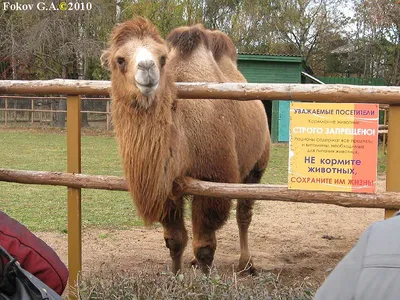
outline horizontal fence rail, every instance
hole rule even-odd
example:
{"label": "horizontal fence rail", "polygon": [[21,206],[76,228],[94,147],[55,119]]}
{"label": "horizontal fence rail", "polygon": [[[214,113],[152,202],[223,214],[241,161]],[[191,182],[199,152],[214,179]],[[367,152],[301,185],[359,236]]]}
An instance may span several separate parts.
{"label": "horizontal fence rail", "polygon": [[76,188],[82,188],[99,189],[121,191],[127,191],[128,189],[124,178],[115,176],[91,175],[57,172],[35,171],[16,170],[0,169],[0,181],[13,182],[25,184],[39,184],[43,185],[66,186]]}
{"label": "horizontal fence rail", "polygon": [[[2,98],[6,99],[25,100],[66,100],[67,98],[68,97],[56,96],[29,96],[9,95],[3,95]],[[107,101],[112,99],[108,97],[107,97],[82,97],[81,100],[98,100]]]}
{"label": "horizontal fence rail", "polygon": [[[362,86],[330,84],[325,85],[305,84],[266,84],[244,83],[176,83],[178,91],[178,98],[197,99],[224,99],[247,100],[261,99],[264,100],[286,100],[328,102],[359,103],[373,103],[400,104],[400,87],[374,86]],[[0,81],[0,94],[10,93],[13,94],[57,94],[80,95],[109,95],[110,89],[110,81],[94,81],[54,79],[56,80],[39,81],[28,81],[8,80]]]}
{"label": "horizontal fence rail", "polygon": [[[189,195],[201,195],[210,197],[240,199],[248,199],[293,202],[331,204],[346,207],[354,207],[375,208],[394,209],[400,207],[400,193],[392,192],[385,192],[374,194],[335,192],[309,191],[290,190],[285,186],[280,185],[219,183],[196,180],[189,178],[185,178],[184,182],[177,182],[182,189],[181,193]],[[0,181],[13,182],[27,184],[34,184],[64,186],[76,188],[105,189],[105,190],[128,191],[125,178],[114,176],[91,175],[54,172],[11,170],[0,169]]]}

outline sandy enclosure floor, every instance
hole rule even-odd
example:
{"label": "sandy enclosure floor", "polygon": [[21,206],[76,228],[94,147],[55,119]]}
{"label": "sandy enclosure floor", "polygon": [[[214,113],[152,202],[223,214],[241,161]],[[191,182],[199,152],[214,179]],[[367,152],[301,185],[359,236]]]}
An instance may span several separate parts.
{"label": "sandy enclosure floor", "polygon": [[[298,280],[308,276],[312,277],[312,281],[322,282],[327,271],[334,266],[352,247],[366,227],[373,222],[384,219],[384,209],[344,208],[332,205],[288,203],[271,201],[257,201],[249,238],[255,265],[260,269],[280,272],[283,280]],[[170,262],[169,254],[163,240],[162,228],[158,226],[152,228],[136,227],[130,230],[110,230],[88,229],[83,230],[83,273],[92,273],[104,267],[110,268],[109,264],[113,262],[115,271],[124,270],[144,270],[149,269],[153,272],[165,271]],[[219,272],[232,272],[232,265],[237,264],[239,256],[239,241],[236,221],[232,212],[230,220],[217,234],[218,244],[215,260],[215,264]],[[38,232],[37,235],[54,248],[65,263],[67,263],[67,235],[49,232]],[[185,253],[185,271],[189,271],[189,263],[193,255],[190,240]],[[378,191],[385,191],[385,178],[379,178]],[[191,231],[189,220],[186,227]]]}

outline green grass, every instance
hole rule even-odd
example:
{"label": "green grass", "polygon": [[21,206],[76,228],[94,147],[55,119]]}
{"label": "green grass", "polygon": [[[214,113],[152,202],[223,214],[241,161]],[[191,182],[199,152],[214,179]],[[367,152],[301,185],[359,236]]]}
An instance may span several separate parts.
{"label": "green grass", "polygon": [[[0,182],[0,209],[21,222],[33,231],[55,231],[66,232],[67,224],[67,188],[36,185],[25,185]],[[0,132],[0,143],[1,147],[0,168],[48,171],[66,171],[66,135],[59,132],[52,133],[44,132],[4,130]],[[128,193],[124,192],[82,189],[82,214],[83,226],[94,226],[102,228],[117,228],[122,229],[141,224],[140,219],[136,216],[134,207]],[[115,138],[107,136],[82,136],[82,172],[86,174],[110,175],[123,176]]]}
{"label": "green grass", "polygon": [[[67,232],[67,188],[36,185],[28,185],[0,182],[0,209],[24,224],[32,231],[52,231]],[[56,130],[34,130],[0,129],[0,143],[1,147],[0,168],[47,171],[66,171],[66,136],[64,131]],[[135,213],[135,208],[127,192],[82,189],[82,214],[83,226],[87,227],[94,226],[98,228],[126,229],[132,226],[143,225]],[[123,176],[115,138],[98,132],[90,132],[96,136],[86,134],[82,135],[82,173],[89,174]],[[287,184],[288,150],[288,144],[274,144],[271,149],[270,162],[261,183],[269,184]],[[378,172],[383,173],[386,169],[386,157],[381,149],[379,153]]]}
{"label": "green grass", "polygon": [[273,144],[271,148],[270,160],[269,161],[268,166],[264,175],[262,179],[262,183],[267,184],[287,184],[288,174],[288,155],[289,151],[288,144]]}

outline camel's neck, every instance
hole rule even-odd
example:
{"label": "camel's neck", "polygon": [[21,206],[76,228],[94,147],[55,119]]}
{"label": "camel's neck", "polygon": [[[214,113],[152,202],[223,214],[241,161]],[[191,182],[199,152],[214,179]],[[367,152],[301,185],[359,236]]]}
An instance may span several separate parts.
{"label": "camel's neck", "polygon": [[174,131],[172,103],[173,93],[157,93],[151,107],[145,110],[131,103],[128,99],[118,98],[118,92],[113,93],[113,119],[116,136],[118,140],[120,153],[122,157],[125,174],[130,192],[131,192],[137,206],[139,213],[144,219],[146,223],[151,223],[159,220],[162,208],[171,190],[175,172],[171,163],[172,150],[172,144],[174,142]]}

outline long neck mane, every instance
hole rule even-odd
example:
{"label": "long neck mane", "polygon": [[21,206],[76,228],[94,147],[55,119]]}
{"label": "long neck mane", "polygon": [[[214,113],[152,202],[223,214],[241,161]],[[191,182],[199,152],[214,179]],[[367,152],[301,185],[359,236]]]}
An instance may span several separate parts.
{"label": "long neck mane", "polygon": [[124,170],[129,189],[133,197],[140,215],[144,220],[147,225],[160,220],[163,206],[171,192],[174,174],[173,166],[170,162],[172,133],[173,127],[172,121],[173,88],[169,87],[160,88],[161,92],[157,92],[155,101],[151,107],[145,110],[132,105],[132,100],[124,98],[124,94],[119,97],[117,88],[113,86],[113,119],[115,127],[115,131],[119,144],[119,148],[123,161]]}

